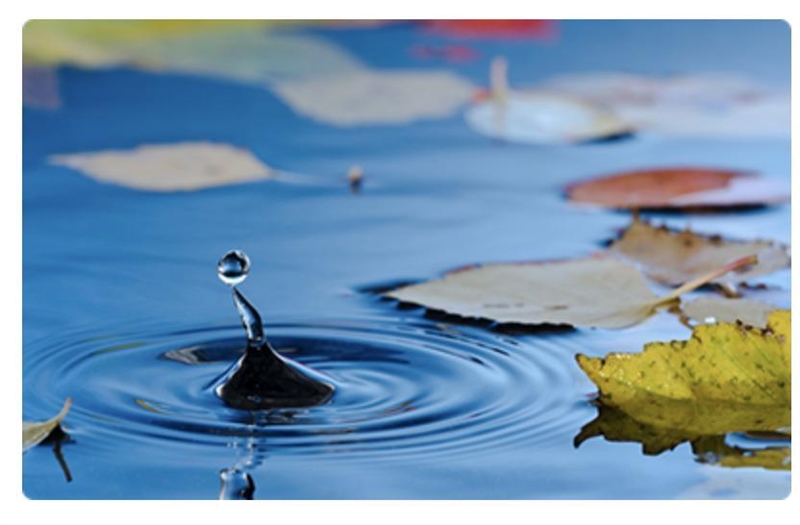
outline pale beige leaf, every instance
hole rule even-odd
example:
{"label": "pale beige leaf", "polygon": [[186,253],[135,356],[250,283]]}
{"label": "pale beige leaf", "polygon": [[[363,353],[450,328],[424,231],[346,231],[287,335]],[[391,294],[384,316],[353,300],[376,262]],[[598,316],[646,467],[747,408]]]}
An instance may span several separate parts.
{"label": "pale beige leaf", "polygon": [[666,135],[693,137],[788,137],[790,129],[790,95],[786,88],[776,89],[751,78],[730,74],[699,74],[659,77],[610,72],[595,72],[559,76],[545,81],[541,87],[582,97],[609,108],[619,115],[645,131]]}
{"label": "pale beige leaf", "polygon": [[310,79],[279,81],[269,86],[282,100],[298,113],[326,124],[344,127],[368,125],[406,124],[417,120],[447,117],[453,114],[470,99],[476,88],[472,83],[450,72],[438,71],[390,71],[382,72],[363,70],[343,74],[322,76]]}
{"label": "pale beige leaf", "polygon": [[55,417],[43,422],[33,422],[23,421],[22,443],[24,451],[44,441],[60,424],[67,414],[70,408],[72,402],[71,398],[68,398],[60,411]]}
{"label": "pale beige leaf", "polygon": [[132,150],[106,151],[51,156],[49,160],[52,164],[69,167],[97,180],[117,184],[135,189],[161,192],[186,191],[272,178],[272,170],[247,150],[228,145],[206,142],[187,142],[174,144],[142,145]]}
{"label": "pale beige leaf", "polygon": [[713,281],[720,283],[741,283],[789,266],[790,262],[788,247],[771,241],[758,240],[752,241],[737,241],[725,240],[718,236],[703,236],[689,230],[679,231],[670,230],[665,227],[657,227],[636,218],[631,225],[609,248],[609,252],[622,259],[641,265],[645,273],[654,280],[671,285],[679,285],[744,256],[757,256],[757,263],[723,275]]}
{"label": "pale beige leaf", "polygon": [[541,144],[566,144],[597,140],[631,133],[634,129],[630,124],[602,108],[574,98],[552,93],[529,90],[513,92],[504,100],[491,99],[474,105],[466,112],[466,120],[469,126],[477,132],[494,138],[522,143]]}
{"label": "pale beige leaf", "polygon": [[681,305],[681,309],[684,315],[700,323],[707,323],[724,322],[731,323],[739,321],[747,325],[765,328],[770,312],[775,311],[777,307],[757,301],[742,298],[728,299],[716,297],[702,297]]}
{"label": "pale beige leaf", "polygon": [[614,259],[584,259],[526,264],[494,264],[447,274],[442,279],[405,287],[389,292],[388,297],[467,317],[489,319],[503,323],[548,324],[588,327],[620,328],[638,323],[650,316],[662,302],[650,289],[642,276],[633,266]]}

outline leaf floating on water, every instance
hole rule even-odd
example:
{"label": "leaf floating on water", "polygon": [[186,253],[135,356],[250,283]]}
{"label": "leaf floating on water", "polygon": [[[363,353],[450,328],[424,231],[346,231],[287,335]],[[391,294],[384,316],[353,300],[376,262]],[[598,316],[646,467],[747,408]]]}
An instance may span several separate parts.
{"label": "leaf floating on water", "polygon": [[131,150],[94,152],[51,156],[49,162],[56,165],[69,167],[99,181],[113,183],[135,189],[160,192],[185,191],[268,179],[273,176],[272,170],[247,150],[224,144],[205,142],[187,142],[172,144],[144,145]]}
{"label": "leaf floating on water", "polygon": [[427,30],[443,35],[458,38],[468,38],[485,39],[490,38],[513,39],[517,40],[526,38],[551,41],[557,37],[557,22],[550,20],[430,20],[421,22]]}
{"label": "leaf floating on water", "polygon": [[575,357],[581,368],[598,387],[600,404],[616,408],[642,424],[699,436],[741,431],[776,430],[790,425],[791,372],[790,365],[791,335],[790,310],[777,310],[770,315],[765,329],[736,324],[723,323],[696,327],[690,340],[647,344],[640,354],[613,353],[603,358],[593,358],[580,354]]}
{"label": "leaf floating on water", "polygon": [[608,110],[575,97],[541,90],[508,90],[507,63],[503,57],[497,57],[492,62],[490,70],[490,90],[488,95],[467,110],[466,119],[469,126],[477,132],[498,139],[531,144],[565,144],[585,142],[629,134],[633,131],[632,126]]}
{"label": "leaf floating on water", "polygon": [[777,309],[775,306],[749,299],[738,298],[732,299],[727,299],[715,297],[700,297],[681,306],[683,315],[699,323],[707,323],[721,322],[732,323],[739,321],[747,325],[758,327],[766,327],[769,314]]}
{"label": "leaf floating on water", "polygon": [[788,89],[775,89],[746,77],[725,74],[679,75],[663,78],[612,72],[558,76],[544,82],[541,88],[581,97],[609,108],[642,130],[664,135],[698,137],[788,137],[790,132],[790,98]]}
{"label": "leaf floating on water", "polygon": [[738,241],[726,240],[718,236],[704,236],[687,230],[677,231],[655,226],[636,218],[633,222],[609,248],[610,253],[621,258],[641,265],[648,277],[665,284],[676,286],[692,280],[731,261],[753,255],[759,260],[756,264],[724,275],[713,281],[720,283],[742,283],[790,266],[789,247],[770,241]]}
{"label": "leaf floating on water", "polygon": [[390,125],[405,124],[424,119],[443,118],[453,114],[470,99],[475,89],[472,83],[454,74],[444,71],[392,71],[382,72],[363,70],[300,80],[290,80],[273,83],[269,87],[297,113],[329,125],[344,127],[367,125]]}
{"label": "leaf floating on water", "polygon": [[60,412],[55,417],[43,422],[23,422],[23,429],[22,440],[23,452],[28,449],[39,444],[43,441],[58,427],[69,411],[72,402],[71,398],[67,398]]}
{"label": "leaf floating on water", "polygon": [[238,20],[33,20],[25,25],[23,33],[23,57],[26,65],[58,65],[67,64],[88,68],[99,68],[125,66],[148,71],[176,72],[224,78],[234,81],[260,84],[271,81],[363,69],[362,63],[346,50],[323,38],[268,30],[273,27],[289,25],[291,21]]}
{"label": "leaf floating on water", "polygon": [[621,328],[637,324],[652,315],[657,308],[675,303],[679,295],[698,287],[738,264],[745,264],[749,260],[741,260],[732,266],[715,271],[663,297],[657,297],[648,286],[640,272],[633,266],[612,258],[588,258],[552,262],[493,264],[446,274],[442,279],[405,287],[386,293],[388,297],[465,317],[487,319],[502,323],[569,325],[579,327]]}
{"label": "leaf floating on water", "polygon": [[497,139],[534,144],[567,144],[584,142],[630,134],[633,129],[628,123],[618,118],[612,113],[581,100],[556,94],[529,90],[522,92],[512,92],[505,103],[491,99],[474,105],[466,112],[466,119],[471,128],[477,132]]}
{"label": "leaf floating on water", "polygon": [[567,198],[573,202],[617,209],[707,209],[774,205],[788,201],[790,195],[788,186],[773,179],[766,179],[750,173],[737,171],[703,168],[679,167],[638,170],[599,177],[571,184],[564,189]]}
{"label": "leaf floating on water", "polygon": [[594,437],[601,436],[610,442],[632,442],[641,444],[643,453],[647,455],[657,455],[687,442],[691,443],[692,450],[699,461],[726,467],[759,467],[775,470],[790,470],[790,447],[782,446],[771,446],[759,449],[747,449],[726,445],[725,434],[704,435],[679,429],[642,423],[629,416],[624,412],[612,407],[600,405],[598,416],[592,421],[583,427],[573,441],[576,448],[586,441]]}

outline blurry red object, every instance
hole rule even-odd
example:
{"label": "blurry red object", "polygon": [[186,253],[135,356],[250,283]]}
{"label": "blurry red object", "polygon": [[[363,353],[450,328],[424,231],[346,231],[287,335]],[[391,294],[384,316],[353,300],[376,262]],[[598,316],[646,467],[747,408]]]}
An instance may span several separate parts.
{"label": "blurry red object", "polygon": [[486,38],[523,39],[554,40],[557,36],[557,22],[549,20],[431,20],[421,22],[429,30],[448,36],[464,38]]}
{"label": "blurry red object", "polygon": [[422,45],[415,45],[410,48],[411,55],[421,59],[442,59],[448,62],[463,63],[472,61],[480,55],[477,51],[469,47],[460,45],[449,45],[441,47]]}

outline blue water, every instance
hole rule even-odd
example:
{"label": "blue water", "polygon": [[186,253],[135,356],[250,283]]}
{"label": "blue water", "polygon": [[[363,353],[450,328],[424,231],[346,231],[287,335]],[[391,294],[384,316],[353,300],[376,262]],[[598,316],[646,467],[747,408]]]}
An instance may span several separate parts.
{"label": "blue water", "polygon": [[[597,413],[588,402],[595,389],[574,363],[574,355],[639,350],[646,341],[685,338],[690,332],[668,313],[623,331],[585,330],[568,333],[510,334],[425,316],[421,309],[404,310],[362,289],[389,281],[429,279],[448,269],[472,262],[570,257],[590,253],[629,221],[625,214],[578,209],[561,200],[560,186],[575,179],[638,166],[696,164],[750,169],[789,179],[790,141],[639,138],[604,144],[550,148],[492,142],[468,129],[461,115],[403,126],[331,127],[298,116],[265,89],[194,76],[146,73],[123,68],[93,71],[64,67],[58,70],[63,106],[59,111],[24,109],[24,357],[24,418],[46,419],[71,395],[74,404],[65,424],[71,439],[60,447],[73,479],[68,483],[50,446],[37,447],[23,454],[24,494],[33,499],[217,498],[221,470],[238,467],[253,476],[256,498],[298,499],[313,498],[783,498],[790,492],[789,473],[698,465],[687,443],[658,456],[642,456],[640,445],[592,439],[575,449],[572,439]],[[512,85],[532,84],[556,73],[611,69],[654,74],[712,71],[742,73],[781,87],[789,83],[789,27],[781,22],[575,22],[562,22],[559,42],[468,41],[481,54],[475,62],[461,65],[415,59],[407,50],[412,44],[441,45],[455,42],[403,23],[378,29],[303,30],[332,40],[375,68],[446,68],[483,85],[490,57],[501,53],[510,59]],[[96,182],[68,169],[46,164],[47,155],[191,140],[220,141],[244,147],[275,168],[313,175],[326,184],[298,185],[269,181],[185,193],[153,194]],[[257,416],[225,407],[207,387],[238,355],[245,342],[228,290],[215,276],[217,258],[233,247],[247,251],[254,265],[242,289],[259,308],[274,346],[331,378],[338,392],[329,405]],[[664,217],[670,224],[741,237],[762,235],[789,242],[789,205],[747,213]],[[356,162],[366,169],[362,193],[351,195],[342,177]],[[788,270],[764,279],[774,287],[789,290]]]}

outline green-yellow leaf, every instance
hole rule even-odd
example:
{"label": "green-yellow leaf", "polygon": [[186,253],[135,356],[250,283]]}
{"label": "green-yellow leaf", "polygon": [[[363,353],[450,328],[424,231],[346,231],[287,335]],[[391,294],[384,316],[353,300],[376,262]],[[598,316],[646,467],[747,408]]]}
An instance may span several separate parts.
{"label": "green-yellow leaf", "polygon": [[581,368],[599,388],[601,404],[617,408],[638,422],[663,428],[676,429],[698,435],[713,435],[736,431],[771,430],[790,426],[791,373],[790,368],[791,332],[790,310],[778,310],[771,314],[764,329],[738,324],[723,323],[696,327],[690,340],[647,344],[640,354],[613,353],[603,358],[593,358],[578,354],[577,360]]}
{"label": "green-yellow leaf", "polygon": [[67,398],[60,412],[55,416],[47,421],[39,422],[23,422],[23,431],[22,435],[23,447],[23,451],[37,445],[46,439],[60,424],[68,413],[72,402],[71,398]]}
{"label": "green-yellow leaf", "polygon": [[570,325],[580,327],[622,328],[636,324],[651,316],[658,307],[674,304],[680,295],[697,287],[738,265],[747,264],[749,260],[741,260],[712,272],[693,281],[663,297],[656,296],[638,270],[630,264],[611,258],[590,258],[549,262],[494,264],[449,273],[441,279],[401,288],[387,293],[392,298],[466,317],[488,319],[503,323]]}

